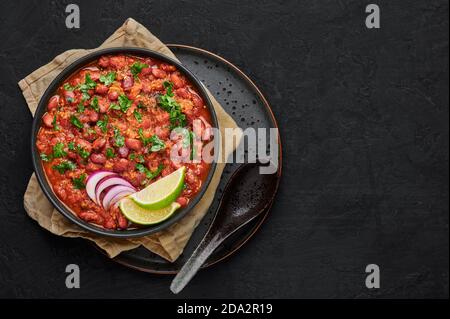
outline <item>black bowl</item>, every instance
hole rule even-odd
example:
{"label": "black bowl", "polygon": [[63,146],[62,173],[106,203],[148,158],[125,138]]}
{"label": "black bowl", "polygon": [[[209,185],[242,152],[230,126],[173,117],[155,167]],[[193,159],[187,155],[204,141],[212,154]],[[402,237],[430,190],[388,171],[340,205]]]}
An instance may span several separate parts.
{"label": "black bowl", "polygon": [[[142,57],[151,57],[176,66],[179,71],[186,76],[197,89],[204,101],[211,115],[212,123],[212,127],[218,127],[217,118],[214,109],[204,86],[191,72],[178,62],[159,53],[147,49],[137,48],[120,47],[103,49],[87,55],[77,60],[71,64],[58,75],[52,82],[44,93],[39,103],[35,113],[32,127],[31,144],[31,150],[34,169],[39,183],[44,193],[49,200],[58,211],[67,218],[82,228],[93,233],[100,235],[119,238],[128,238],[145,236],[162,230],[178,221],[191,211],[203,196],[213,176],[216,166],[215,162],[211,163],[210,170],[202,188],[186,207],[182,208],[169,219],[161,223],[143,228],[126,230],[109,230],[89,223],[82,220],[55,195],[50,185],[44,172],[39,153],[35,145],[37,134],[41,125],[41,120],[43,115],[46,111],[47,104],[49,99],[57,89],[68,77],[81,68],[103,55],[112,54],[129,54]],[[215,147],[217,147],[217,138],[215,142]]]}

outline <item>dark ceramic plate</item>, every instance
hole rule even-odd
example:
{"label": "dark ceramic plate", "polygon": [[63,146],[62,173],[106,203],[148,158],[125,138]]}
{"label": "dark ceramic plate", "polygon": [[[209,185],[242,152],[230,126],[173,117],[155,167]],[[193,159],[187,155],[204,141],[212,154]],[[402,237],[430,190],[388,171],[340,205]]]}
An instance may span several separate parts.
{"label": "dark ceramic plate", "polygon": [[217,127],[217,120],[216,115],[205,89],[201,82],[185,67],[178,62],[156,52],[150,50],[139,48],[107,48],[87,55],[77,60],[62,71],[52,82],[44,93],[40,101],[35,114],[32,127],[31,146],[33,163],[35,172],[40,185],[46,196],[57,210],[67,218],[82,228],[97,234],[105,236],[123,238],[140,237],[160,231],[166,228],[179,220],[187,214],[197,203],[203,195],[207,188],[213,175],[216,165],[215,161],[212,163],[207,177],[199,193],[191,200],[187,206],[181,209],[169,219],[159,224],[137,229],[125,230],[121,231],[117,230],[109,230],[86,222],[77,217],[70,209],[57,198],[48,182],[42,167],[41,160],[36,145],[36,137],[41,125],[41,119],[47,108],[48,100],[65,80],[76,71],[102,56],[108,54],[118,54],[122,53],[146,57],[152,57],[176,66],[180,72],[184,74],[198,90],[210,112],[213,127]]}
{"label": "dark ceramic plate", "polygon": [[[204,50],[193,47],[181,45],[169,45],[169,47],[186,67],[200,79],[224,108],[234,119],[238,125],[244,129],[248,127],[260,128],[278,127],[273,114],[267,101],[256,86],[245,74],[232,64],[219,56]],[[175,262],[171,263],[141,247],[124,252],[117,256],[113,260],[128,267],[149,273],[168,274],[177,273],[195,249],[207,231],[212,221],[225,185],[232,174],[240,164],[228,164],[226,166],[213,203],[207,214],[198,226],[183,253]],[[208,267],[224,259],[234,253],[255,234],[266,218],[275,195],[267,199],[270,203],[267,210],[254,220],[238,231],[229,238],[212,254],[203,267]],[[281,144],[279,140],[279,166],[277,174],[277,187],[281,177]]]}

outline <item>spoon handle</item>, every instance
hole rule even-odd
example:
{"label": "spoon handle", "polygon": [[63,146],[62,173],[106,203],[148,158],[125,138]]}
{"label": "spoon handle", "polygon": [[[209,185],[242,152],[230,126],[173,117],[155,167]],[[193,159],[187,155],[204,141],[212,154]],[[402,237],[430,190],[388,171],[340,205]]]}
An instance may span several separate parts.
{"label": "spoon handle", "polygon": [[203,264],[219,245],[226,239],[222,237],[217,233],[213,236],[208,233],[187,261],[173,280],[170,287],[171,291],[175,294],[179,293],[190,281],[198,271]]}

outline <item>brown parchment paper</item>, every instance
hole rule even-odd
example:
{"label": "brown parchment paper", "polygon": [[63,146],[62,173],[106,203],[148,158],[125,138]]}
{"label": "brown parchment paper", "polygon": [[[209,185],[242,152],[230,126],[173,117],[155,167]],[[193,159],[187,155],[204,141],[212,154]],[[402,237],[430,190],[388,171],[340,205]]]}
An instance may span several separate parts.
{"label": "brown parchment paper", "polygon": [[[24,207],[30,217],[38,222],[40,226],[57,235],[68,237],[81,237],[92,241],[105,251],[110,258],[114,257],[124,251],[132,249],[141,245],[151,251],[172,262],[179,257],[197,225],[206,213],[213,199],[225,165],[223,161],[218,163],[211,182],[205,194],[199,202],[190,213],[177,223],[162,231],[145,237],[133,239],[118,239],[102,237],[83,230],[62,216],[51,204],[47,199],[41,189],[34,174],[30,179],[24,198]],[[57,56],[49,63],[41,67],[23,79],[18,83],[22,91],[30,110],[34,114],[41,96],[51,82],[64,68],[77,59],[96,50],[111,47],[141,47],[150,49],[176,59],[173,53],[145,27],[129,17],[125,23],[110,36],[102,45],[95,49],[77,49],[69,50]],[[236,124],[209,92],[210,97],[217,115],[222,138],[220,154],[220,158],[225,159],[234,149],[233,145],[229,147],[224,147],[225,128],[237,128]],[[236,144],[238,145],[242,135],[238,134]],[[228,149],[227,154],[221,152]]]}

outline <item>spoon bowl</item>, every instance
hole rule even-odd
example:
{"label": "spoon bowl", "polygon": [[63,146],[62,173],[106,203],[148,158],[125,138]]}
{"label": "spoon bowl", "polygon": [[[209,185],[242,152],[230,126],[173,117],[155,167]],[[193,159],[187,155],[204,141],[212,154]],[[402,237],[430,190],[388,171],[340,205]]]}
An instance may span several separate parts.
{"label": "spoon bowl", "polygon": [[260,174],[260,167],[264,165],[261,161],[254,163],[247,163],[240,166],[231,177],[225,188],[213,222],[199,245],[174,279],[170,287],[171,291],[176,294],[184,288],[197,272],[206,260],[223,241],[239,229],[248,223],[264,211],[270,204],[273,194],[276,190],[276,174]]}

